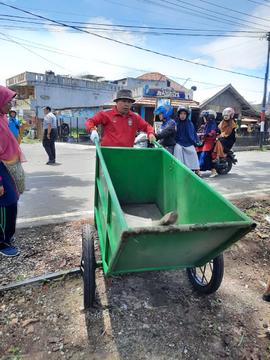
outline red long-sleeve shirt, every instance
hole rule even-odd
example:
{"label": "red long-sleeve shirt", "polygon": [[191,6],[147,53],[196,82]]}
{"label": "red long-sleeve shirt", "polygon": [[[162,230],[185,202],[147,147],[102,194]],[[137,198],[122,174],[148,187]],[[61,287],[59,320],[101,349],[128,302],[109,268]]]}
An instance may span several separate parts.
{"label": "red long-sleeve shirt", "polygon": [[101,111],[97,113],[91,118],[88,119],[85,124],[87,132],[90,132],[95,126],[99,125],[103,125],[103,134],[101,142],[101,146],[124,147],[133,147],[137,131],[147,132],[148,138],[152,134],[154,134],[154,131],[151,125],[150,125],[137,114],[131,111],[130,111],[125,115],[120,114],[115,105],[112,109],[105,111]]}

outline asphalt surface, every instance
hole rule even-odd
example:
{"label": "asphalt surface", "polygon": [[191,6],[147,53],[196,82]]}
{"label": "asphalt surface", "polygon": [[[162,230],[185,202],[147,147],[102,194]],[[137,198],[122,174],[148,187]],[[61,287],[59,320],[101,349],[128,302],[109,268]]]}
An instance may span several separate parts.
{"label": "asphalt surface", "polygon": [[[19,204],[18,226],[31,226],[55,222],[60,222],[74,219],[87,218],[93,214],[94,183],[95,169],[95,148],[84,145],[57,143],[57,164],[53,166],[46,165],[47,157],[42,145],[38,144],[23,144],[22,147],[28,161],[24,165],[26,176],[26,191],[21,197]],[[236,153],[238,161],[238,163],[229,174],[212,179],[209,179],[209,172],[203,174],[204,179],[212,186],[227,198],[240,197],[240,198],[248,195],[270,193],[270,151],[247,151]]]}

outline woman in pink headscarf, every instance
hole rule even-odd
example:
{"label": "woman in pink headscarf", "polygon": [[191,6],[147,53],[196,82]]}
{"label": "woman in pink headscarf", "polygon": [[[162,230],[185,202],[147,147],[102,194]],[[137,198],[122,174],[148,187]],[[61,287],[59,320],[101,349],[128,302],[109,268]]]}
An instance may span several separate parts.
{"label": "woman in pink headscarf", "polygon": [[7,117],[6,115],[10,110],[12,103],[12,99],[16,96],[15,92],[3,86],[0,86],[0,254],[7,256],[15,256],[19,255],[19,251],[12,243],[15,234],[17,213],[17,203],[20,195],[24,189],[24,175],[21,163],[24,159],[20,148],[15,138],[9,129]]}

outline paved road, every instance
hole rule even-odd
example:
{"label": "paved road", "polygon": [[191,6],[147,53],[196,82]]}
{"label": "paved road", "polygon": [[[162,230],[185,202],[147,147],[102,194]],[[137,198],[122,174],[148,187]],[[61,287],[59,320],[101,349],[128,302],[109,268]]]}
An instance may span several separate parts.
{"label": "paved road", "polygon": [[[40,144],[24,144],[23,149],[28,161],[24,166],[27,177],[27,190],[20,200],[18,225],[21,226],[47,223],[82,218],[86,218],[91,215],[93,208],[95,153],[95,149],[84,145],[68,144],[57,144],[57,155],[59,164],[52,166],[44,165],[47,160],[45,152]],[[255,151],[251,152],[241,152],[237,153],[238,165],[234,167],[230,174],[212,179],[208,179],[209,173],[204,174],[205,180],[224,195],[229,198],[242,196],[259,192],[270,192],[270,151],[262,152]]]}
{"label": "paved road", "polygon": [[22,223],[34,223],[39,224],[53,221],[57,222],[66,219],[71,219],[86,218],[93,208],[95,156],[95,149],[86,146],[73,144],[65,144],[59,143],[57,146],[57,164],[54,166],[49,166],[45,164],[47,160],[46,153],[40,144],[23,145],[22,147],[27,159],[24,167],[26,174],[26,186],[27,190],[23,195],[20,200],[19,206],[18,225]]}

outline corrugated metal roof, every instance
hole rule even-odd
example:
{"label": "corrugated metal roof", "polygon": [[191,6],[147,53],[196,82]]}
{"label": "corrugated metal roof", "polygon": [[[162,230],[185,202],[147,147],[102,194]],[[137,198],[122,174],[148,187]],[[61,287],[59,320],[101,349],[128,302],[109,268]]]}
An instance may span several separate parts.
{"label": "corrugated metal roof", "polygon": [[[180,105],[189,107],[198,108],[200,103],[193,100],[181,99],[173,99],[171,100],[171,104],[174,108],[175,107],[181,106]],[[156,106],[156,97],[142,97],[142,98],[135,100],[137,101],[133,104],[136,105],[142,105],[154,107]]]}

